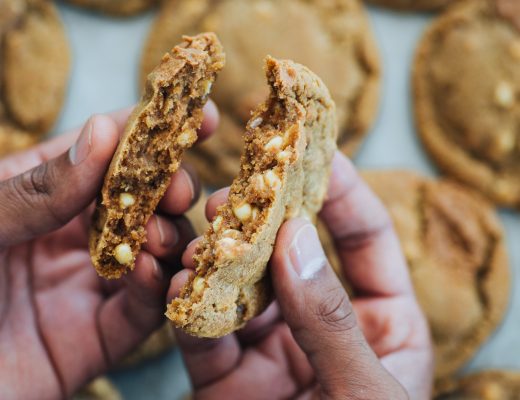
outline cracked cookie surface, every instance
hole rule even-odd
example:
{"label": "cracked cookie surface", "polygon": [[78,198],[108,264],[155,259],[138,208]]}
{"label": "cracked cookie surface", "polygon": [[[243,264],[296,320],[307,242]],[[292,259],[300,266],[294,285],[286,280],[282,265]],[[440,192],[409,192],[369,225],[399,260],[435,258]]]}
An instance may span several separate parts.
{"label": "cracked cookie surface", "polygon": [[[211,30],[217,33],[225,46],[229,64],[216,85],[212,96],[223,115],[222,125],[213,137],[188,155],[190,163],[197,166],[202,179],[216,187],[228,185],[238,172],[242,145],[242,128],[250,117],[250,112],[267,94],[261,71],[261,60],[268,54],[278,58],[290,59],[307,66],[319,76],[330,89],[337,108],[339,127],[338,147],[347,154],[353,155],[372,124],[377,113],[380,77],[379,58],[372,32],[362,4],[357,0],[217,0],[172,0],[164,3],[150,33],[143,56],[142,75],[146,75],[165,49],[182,34],[198,30]],[[208,170],[206,159],[215,164],[213,170]]]}
{"label": "cracked cookie surface", "polygon": [[92,261],[99,275],[109,279],[119,278],[123,274],[134,268],[135,259],[145,238],[145,226],[165,192],[173,174],[179,167],[184,151],[195,143],[203,117],[203,109],[218,72],[223,68],[225,61],[222,46],[214,34],[208,33],[192,37],[184,37],[183,43],[164,55],[160,63],[149,76],[143,97],[130,118],[107,173],[93,220],[90,237],[90,249]]}
{"label": "cracked cookie surface", "polygon": [[403,11],[428,11],[437,10],[450,5],[454,3],[459,0],[364,0],[368,3],[376,4],[376,5],[390,8]]}
{"label": "cracked cookie surface", "polygon": [[242,327],[247,321],[261,313],[271,300],[271,290],[266,268],[272,253],[277,231],[285,219],[298,216],[314,217],[321,207],[327,187],[331,161],[336,147],[337,130],[334,104],[324,83],[306,67],[291,61],[281,61],[268,57],[266,61],[266,75],[270,90],[269,98],[255,110],[247,126],[240,172],[232,185],[227,203],[219,208],[216,215],[195,252],[196,275],[184,286],[179,297],[169,303],[166,315],[180,328],[192,335],[203,337],[220,337]]}
{"label": "cracked cookie surface", "polygon": [[[499,205],[520,208],[520,30],[513,23],[515,15],[507,13],[514,10],[504,6],[497,8],[494,1],[488,0],[463,1],[451,8],[437,19],[427,31],[417,51],[414,68],[413,81],[417,127],[424,144],[434,160],[444,173],[475,188]],[[497,4],[507,4],[501,0],[497,0]]]}
{"label": "cracked cookie surface", "polygon": [[[147,10],[157,4],[159,0],[65,0],[68,2],[75,5],[83,7],[103,13],[118,16],[131,16]],[[165,49],[164,53],[170,49]],[[176,43],[172,43],[173,46]],[[177,41],[181,38],[179,37]]]}
{"label": "cracked cookie surface", "polygon": [[516,400],[520,398],[520,372],[516,371],[493,370],[481,371],[465,376],[436,389],[437,395],[433,398],[436,400]]}
{"label": "cracked cookie surface", "polygon": [[0,156],[26,148],[38,141],[42,135],[49,131],[57,118],[63,104],[70,68],[70,54],[65,32],[54,4],[47,0],[1,0],[0,5]]}
{"label": "cracked cookie surface", "polygon": [[388,209],[392,218],[408,263],[417,296],[430,324],[436,355],[436,378],[442,378],[452,374],[467,362],[501,322],[508,304],[510,288],[509,279],[509,269],[502,227],[492,206],[477,193],[457,183],[446,180],[431,180],[405,171],[365,171],[363,176]]}

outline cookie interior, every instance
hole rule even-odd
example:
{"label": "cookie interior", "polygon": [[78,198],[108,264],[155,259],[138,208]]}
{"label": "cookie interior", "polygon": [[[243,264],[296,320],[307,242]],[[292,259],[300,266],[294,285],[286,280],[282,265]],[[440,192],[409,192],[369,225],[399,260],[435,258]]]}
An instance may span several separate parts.
{"label": "cookie interior", "polygon": [[185,43],[164,56],[162,62],[150,76],[141,104],[130,118],[125,132],[105,179],[101,201],[98,205],[94,219],[95,224],[91,242],[94,265],[100,274],[107,278],[117,278],[128,269],[132,269],[141,245],[145,240],[145,226],[170,182],[172,174],[178,169],[183,152],[194,143],[203,117],[202,110],[218,71],[222,68],[224,60],[221,46],[214,35],[207,34],[192,38],[185,38]]}

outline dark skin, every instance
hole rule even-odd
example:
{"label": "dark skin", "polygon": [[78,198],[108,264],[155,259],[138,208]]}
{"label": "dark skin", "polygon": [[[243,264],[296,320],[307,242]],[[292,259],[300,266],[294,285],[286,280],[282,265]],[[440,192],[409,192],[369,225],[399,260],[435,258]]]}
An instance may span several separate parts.
{"label": "dark skin", "polygon": [[[195,389],[195,399],[243,398],[252,399],[340,399],[430,399],[433,359],[428,327],[415,299],[406,264],[388,214],[380,202],[361,179],[350,162],[338,152],[333,163],[333,170],[327,198],[320,215],[333,236],[345,275],[358,295],[351,301],[326,259],[315,230],[307,220],[299,219],[286,222],[279,232],[270,266],[276,301],[264,314],[249,324],[244,330],[217,340],[195,339],[178,331],[179,344]],[[182,258],[186,269],[174,276],[169,293],[170,299],[175,296],[192,271],[193,242]],[[209,199],[206,211],[209,220],[214,216],[217,206],[225,201],[229,190],[223,189]]]}
{"label": "dark skin", "polygon": [[[128,110],[107,116],[95,116],[84,126],[80,149],[68,150],[78,138],[79,132],[72,132],[21,154],[0,161],[0,220],[0,347],[0,386],[2,399],[55,399],[68,397],[91,379],[107,370],[143,340],[164,321],[165,296],[171,276],[185,247],[194,236],[190,223],[181,216],[198,197],[198,183],[186,169],[180,170],[173,176],[169,189],[158,210],[147,225],[147,242],[137,260],[135,271],[119,282],[106,282],[98,278],[91,264],[88,249],[88,228],[95,199],[127,118]],[[206,107],[206,117],[200,136],[206,136],[216,127],[218,115],[214,105]]]}
{"label": "dark skin", "polygon": [[[105,282],[97,277],[89,260],[87,234],[92,207],[129,112],[121,112],[112,115],[93,117],[80,132],[74,132],[0,162],[0,297],[0,384],[3,399],[54,399],[69,396],[92,378],[105,372],[145,338],[164,321],[165,299],[173,298],[189,275],[194,244],[189,245],[183,257],[186,269],[171,277],[179,264],[178,259],[193,236],[189,223],[181,216],[197,198],[199,184],[186,167],[173,176],[171,185],[147,227],[147,242],[138,258],[135,270],[120,281]],[[413,294],[405,263],[387,215],[380,203],[359,178],[347,160],[337,155],[328,198],[321,215],[335,238],[346,275],[361,295],[351,302],[327,263],[313,228],[304,220],[287,221],[280,230],[270,266],[277,302],[240,332],[217,340],[199,340],[178,332],[179,343],[198,398],[230,398],[273,399],[280,398],[427,399],[430,391],[432,354],[427,327]],[[202,138],[216,127],[217,109],[209,105],[201,132]],[[208,203],[207,214],[211,219],[217,205],[225,201],[227,190],[215,194]]]}

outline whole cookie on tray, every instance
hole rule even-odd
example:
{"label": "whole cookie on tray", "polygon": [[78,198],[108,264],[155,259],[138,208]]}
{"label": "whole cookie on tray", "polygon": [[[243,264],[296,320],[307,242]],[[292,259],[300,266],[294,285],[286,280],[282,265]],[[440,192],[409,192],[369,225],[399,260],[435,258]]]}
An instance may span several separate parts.
{"label": "whole cookie on tray", "polygon": [[[212,30],[218,34],[226,48],[229,64],[216,85],[212,95],[225,119],[226,123],[211,140],[191,152],[190,161],[200,168],[202,178],[215,186],[228,185],[238,172],[241,148],[243,143],[241,138],[242,130],[256,104],[264,99],[267,94],[261,71],[261,61],[267,53],[277,58],[290,59],[307,66],[321,77],[330,90],[337,107],[339,130],[338,144],[341,150],[350,155],[354,154],[373,122],[377,113],[380,78],[379,58],[371,28],[362,4],[357,0],[220,0],[174,0],[164,2],[150,33],[143,56],[142,67],[142,77],[148,73],[164,51],[183,34],[199,30]],[[210,172],[205,166],[205,160],[221,159]]]}
{"label": "whole cookie on tray", "polygon": [[196,130],[200,127],[203,117],[203,107],[206,102],[212,85],[225,62],[222,46],[214,34],[207,33],[192,37],[184,37],[182,44],[165,54],[159,64],[149,76],[143,97],[130,118],[107,173],[94,217],[90,237],[90,249],[92,261],[99,275],[109,279],[117,278],[134,267],[135,259],[145,238],[145,226],[165,192],[173,173],[179,168],[183,152],[193,145],[197,138]]}
{"label": "whole cookie on tray", "polygon": [[[137,14],[146,10],[157,4],[159,0],[65,0],[68,2],[78,6],[85,7],[89,9],[116,16],[128,16]],[[165,49],[166,52],[168,49]]]}
{"label": "whole cookie on tray", "polygon": [[70,69],[70,56],[65,32],[53,2],[46,0],[1,0],[0,5],[0,156],[30,146],[51,128],[57,118],[63,103]]}
{"label": "whole cookie on tray", "polygon": [[365,0],[366,2],[385,7],[392,8],[397,10],[408,11],[426,11],[437,10],[444,7],[454,3],[459,0]]}
{"label": "whole cookie on tray", "polygon": [[436,388],[436,393],[435,400],[516,400],[520,399],[520,371],[491,370],[487,371],[481,371],[456,379],[449,383]]}
{"label": "whole cookie on tray", "polygon": [[520,27],[513,24],[520,16],[520,3],[503,0],[475,0],[462,2],[452,7],[437,19],[427,31],[419,46],[415,61],[413,80],[417,126],[421,137],[428,151],[444,173],[475,188],[499,205],[520,207]]}
{"label": "whole cookie on tray", "polygon": [[180,328],[192,335],[203,337],[220,337],[242,327],[246,322],[263,311],[271,299],[270,283],[266,271],[278,230],[285,219],[297,216],[313,218],[320,209],[327,188],[330,165],[336,146],[335,106],[326,87],[320,79],[306,67],[291,61],[281,61],[268,57],[266,61],[266,75],[270,90],[269,98],[257,108],[248,122],[240,171],[232,185],[227,203],[220,207],[209,228],[195,251],[196,274],[183,288],[180,295],[169,304],[166,315]]}
{"label": "whole cookie on tray", "polygon": [[389,210],[408,262],[417,296],[430,324],[436,355],[436,377],[441,378],[451,375],[471,359],[474,354],[500,323],[508,305],[510,289],[509,270],[503,231],[493,207],[477,193],[457,183],[444,180],[433,180],[416,175],[410,172],[388,171],[362,173],[365,179]]}

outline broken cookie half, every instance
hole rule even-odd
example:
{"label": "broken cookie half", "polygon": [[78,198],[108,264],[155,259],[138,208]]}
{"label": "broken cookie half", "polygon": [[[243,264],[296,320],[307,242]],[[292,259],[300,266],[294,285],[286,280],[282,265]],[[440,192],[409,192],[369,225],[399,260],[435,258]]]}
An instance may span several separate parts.
{"label": "broken cookie half", "polygon": [[207,33],[192,37],[185,37],[182,43],[164,56],[161,62],[149,76],[143,97],[130,118],[107,173],[94,216],[90,237],[90,249],[92,261],[99,275],[108,279],[120,278],[127,271],[133,269],[136,257],[145,241],[145,226],[165,192],[173,173],[177,171],[184,151],[193,145],[197,138],[197,130],[201,125],[203,117],[203,107],[218,73],[224,66],[225,58],[221,44],[214,33]]}
{"label": "broken cookie half", "polygon": [[256,109],[247,126],[244,151],[239,174],[232,184],[227,203],[219,208],[216,215],[195,252],[196,275],[182,288],[180,296],[169,303],[166,315],[178,327],[190,334],[201,337],[219,337],[238,329],[265,309],[271,300],[270,284],[266,271],[278,230],[286,219],[299,216],[313,218],[320,209],[327,189],[330,166],[336,146],[337,131],[334,104],[326,87],[320,79],[307,68],[291,61],[279,61],[268,56],[266,63],[266,73],[270,91],[268,99]]}

